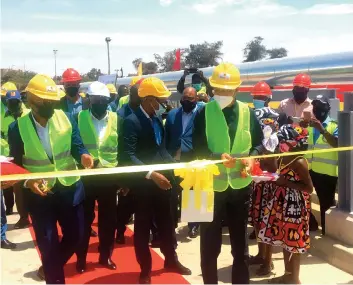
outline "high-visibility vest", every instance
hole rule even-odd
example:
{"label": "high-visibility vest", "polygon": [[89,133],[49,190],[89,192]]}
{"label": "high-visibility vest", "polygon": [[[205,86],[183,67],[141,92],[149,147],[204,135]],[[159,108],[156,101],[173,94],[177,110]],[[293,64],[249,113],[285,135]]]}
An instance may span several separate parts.
{"label": "high-visibility vest", "polygon": [[92,121],[91,114],[89,110],[84,110],[79,113],[78,119],[78,123],[82,139],[85,146],[89,152],[95,160],[99,160],[100,164],[104,167],[116,167],[118,163],[117,158],[118,134],[118,118],[116,112],[107,111],[108,113],[108,121],[106,131],[103,138],[101,142],[99,140],[98,135]]}
{"label": "high-visibility vest", "polygon": [[[51,162],[38,136],[35,128],[30,118],[31,112],[18,119],[18,124],[20,133],[24,146],[23,166],[32,173],[43,172],[73,170],[77,169],[76,163],[71,154],[72,126],[68,118],[62,110],[55,110],[53,116],[48,121],[50,143],[53,157]],[[73,177],[68,177],[58,178],[60,183],[65,186],[70,186],[79,181],[80,177],[77,176]],[[48,182],[47,188],[49,189],[53,188],[57,180],[55,179],[46,179]]]}
{"label": "high-visibility vest", "polygon": [[[233,146],[230,145],[230,140],[227,122],[219,105],[216,101],[212,101],[205,105],[206,133],[208,147],[212,153],[220,157],[224,153],[228,153],[235,157],[247,157],[251,148],[252,142],[250,131],[250,113],[248,105],[241,102],[237,101],[239,117],[235,136]],[[220,175],[214,177],[214,191],[224,192],[230,185],[232,189],[241,189],[249,185],[252,180],[251,176],[244,178],[241,175],[241,171],[243,170],[243,166],[240,160],[237,160],[234,168],[227,168],[222,164],[218,164]]]}
{"label": "high-visibility vest", "polygon": [[[3,118],[2,116],[1,127],[1,131],[5,136],[4,138],[7,140],[8,131],[9,125],[15,121],[15,119],[12,115],[8,116],[5,117],[5,113]],[[21,117],[22,117],[30,112],[30,110],[26,108],[24,104],[22,102],[22,112]]]}
{"label": "high-visibility vest", "polygon": [[[315,154],[307,155],[306,157],[309,163],[309,167],[314,171],[321,174],[325,174],[330,176],[337,177],[338,175],[338,152],[329,152],[327,153]],[[316,150],[332,148],[321,133],[314,145],[314,128],[309,128],[309,141],[308,139],[309,146],[309,150]],[[332,135],[337,127],[337,122],[332,121],[327,124],[326,131]]]}
{"label": "high-visibility vest", "polygon": [[118,106],[118,110],[124,105],[128,103],[129,103],[129,101],[130,95],[126,95],[126,96],[120,98],[119,101]]}
{"label": "high-visibility vest", "polygon": [[7,141],[3,138],[1,138],[1,144],[0,155],[3,156],[9,156],[9,146]]}
{"label": "high-visibility vest", "polygon": [[203,85],[199,91],[198,90],[197,94],[206,94],[207,96],[207,90],[206,86]]}

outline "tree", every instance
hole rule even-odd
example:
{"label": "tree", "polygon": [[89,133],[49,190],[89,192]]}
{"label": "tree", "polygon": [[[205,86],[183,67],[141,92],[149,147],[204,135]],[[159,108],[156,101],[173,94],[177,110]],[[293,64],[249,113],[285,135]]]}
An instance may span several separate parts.
{"label": "tree", "polygon": [[[167,52],[162,56],[158,54],[154,54],[155,60],[158,65],[158,68],[159,72],[167,72],[172,71],[174,62],[175,62],[176,56],[175,57],[176,51],[176,49],[172,50],[174,51],[169,51]],[[185,50],[181,50],[181,68],[184,68],[185,66]]]}
{"label": "tree", "polygon": [[267,53],[266,47],[262,44],[263,38],[259,36],[258,36],[246,44],[246,46],[243,50],[244,58],[245,58],[243,62],[251,62],[255,61],[260,60],[266,57]]}
{"label": "tree", "polygon": [[288,53],[287,49],[286,49],[282,47],[283,48],[275,48],[267,50],[267,52],[269,56],[270,59],[281,58],[286,57]]}
{"label": "tree", "polygon": [[223,45],[223,41],[219,41],[212,43],[206,42],[199,44],[191,44],[188,49],[185,50],[186,53],[185,60],[186,65],[193,68],[201,68],[218,65],[218,59],[222,59],[223,53],[220,51]]}
{"label": "tree", "polygon": [[153,62],[144,63],[143,61],[142,65],[143,75],[152,74],[154,74],[158,72],[158,67],[157,63]]}
{"label": "tree", "polygon": [[35,72],[30,71],[26,71],[11,69],[1,69],[1,82],[4,83],[8,81],[14,82],[17,87],[18,90],[24,90],[26,87],[28,83],[36,74]]}
{"label": "tree", "polygon": [[132,61],[132,63],[136,70],[138,70],[138,67],[141,62],[142,62],[142,58],[136,58],[136,59]]}
{"label": "tree", "polygon": [[82,82],[92,81],[96,81],[101,74],[102,76],[102,73],[100,69],[93,68],[87,73],[82,75]]}

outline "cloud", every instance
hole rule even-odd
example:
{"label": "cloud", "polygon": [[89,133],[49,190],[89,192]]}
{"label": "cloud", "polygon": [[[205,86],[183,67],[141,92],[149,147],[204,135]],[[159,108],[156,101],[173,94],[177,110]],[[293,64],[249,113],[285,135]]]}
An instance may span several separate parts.
{"label": "cloud", "polygon": [[317,15],[336,15],[353,14],[353,4],[317,4],[303,11],[304,14]]}
{"label": "cloud", "polygon": [[202,14],[213,14],[218,6],[216,3],[200,3],[192,5],[192,9],[193,9],[199,13]]}
{"label": "cloud", "polygon": [[[35,33],[26,33],[18,31],[13,31],[11,32],[3,32],[2,43],[5,44],[51,44],[76,45],[93,46],[97,46],[106,44],[104,40],[106,35],[105,33],[80,32],[75,32]],[[160,47],[181,46],[189,44],[186,38],[178,36],[171,36],[160,34],[149,34],[145,33],[141,34],[127,33],[117,33],[109,35],[112,39],[111,46],[130,47]]]}
{"label": "cloud", "polygon": [[[83,16],[74,15],[66,14],[53,14],[47,13],[49,14],[35,14],[30,16],[32,19],[45,20],[56,22],[60,21],[60,22],[64,21],[65,22],[78,22],[87,21],[87,18]],[[127,22],[140,22],[145,21],[144,19],[136,17],[116,17],[112,18],[104,17],[90,17],[89,20],[90,23],[95,22],[115,23],[120,22],[126,23]]]}
{"label": "cloud", "polygon": [[160,0],[159,3],[160,1],[160,5],[166,7],[166,6],[170,6],[174,0]]}

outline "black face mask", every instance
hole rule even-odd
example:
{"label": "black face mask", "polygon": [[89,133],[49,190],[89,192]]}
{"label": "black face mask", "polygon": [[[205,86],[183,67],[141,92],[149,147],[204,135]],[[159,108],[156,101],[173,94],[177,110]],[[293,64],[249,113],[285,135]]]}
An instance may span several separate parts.
{"label": "black face mask", "polygon": [[297,104],[302,104],[307,98],[307,91],[305,90],[295,90],[294,88],[293,92],[294,100],[295,100]]}
{"label": "black face mask", "polygon": [[313,113],[314,115],[321,123],[325,121],[329,114],[329,112],[325,110],[322,110],[318,108],[313,108]]}
{"label": "black face mask", "polygon": [[106,113],[108,106],[109,105],[105,104],[96,103],[91,105],[91,109],[92,113],[97,119],[101,119]]}
{"label": "black face mask", "polygon": [[53,116],[54,112],[54,106],[52,105],[43,105],[38,107],[37,106],[37,111],[40,117],[41,117],[45,119],[49,119]]}
{"label": "black face mask", "polygon": [[196,107],[196,102],[192,102],[188,100],[181,100],[180,102],[182,106],[183,110],[185,113],[189,113],[193,111],[192,110]]}
{"label": "black face mask", "polygon": [[66,87],[65,90],[66,95],[70,97],[74,97],[78,94],[79,88],[80,87]]}
{"label": "black face mask", "polygon": [[15,116],[19,116],[21,113],[22,112],[21,103],[20,101],[15,100],[15,102],[8,102],[8,109],[11,114]]}

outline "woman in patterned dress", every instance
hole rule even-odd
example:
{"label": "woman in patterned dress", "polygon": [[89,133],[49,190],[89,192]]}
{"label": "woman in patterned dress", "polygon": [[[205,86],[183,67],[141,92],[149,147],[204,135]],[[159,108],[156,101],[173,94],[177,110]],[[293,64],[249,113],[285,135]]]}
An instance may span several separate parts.
{"label": "woman in patterned dress", "polygon": [[[268,202],[262,219],[258,236],[258,241],[274,246],[279,246],[283,247],[284,260],[285,266],[285,275],[272,279],[270,283],[295,284],[300,284],[299,274],[300,268],[300,254],[305,253],[310,246],[309,226],[310,208],[309,196],[313,189],[313,185],[310,177],[308,165],[306,159],[302,156],[293,154],[293,156],[285,156],[273,161],[276,165],[280,176],[278,180],[270,184],[272,195],[272,199]],[[279,146],[280,153],[289,152],[302,151],[307,149],[307,144],[308,134],[307,130],[298,126],[288,125],[283,125],[278,132]]]}

